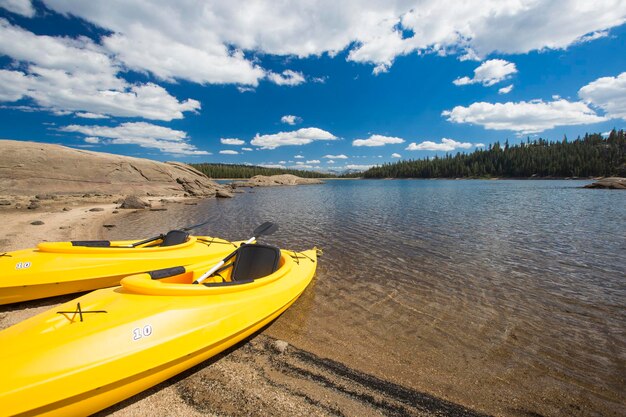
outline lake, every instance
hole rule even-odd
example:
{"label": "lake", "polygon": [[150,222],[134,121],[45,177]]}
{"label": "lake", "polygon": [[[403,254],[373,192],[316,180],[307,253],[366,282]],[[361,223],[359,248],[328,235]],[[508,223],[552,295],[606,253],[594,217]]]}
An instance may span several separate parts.
{"label": "lake", "polygon": [[322,185],[252,189],[231,199],[208,199],[196,205],[170,205],[168,211],[131,215],[109,237],[139,237],[211,219],[212,223],[194,232],[238,240],[248,238],[255,227],[268,219],[279,224],[281,230],[264,241],[298,251],[315,245],[323,249],[316,279],[298,302],[265,331],[309,351],[383,378],[488,413],[510,415],[622,415],[626,404],[626,195],[623,191],[581,189],[585,181],[448,180],[330,180]]}

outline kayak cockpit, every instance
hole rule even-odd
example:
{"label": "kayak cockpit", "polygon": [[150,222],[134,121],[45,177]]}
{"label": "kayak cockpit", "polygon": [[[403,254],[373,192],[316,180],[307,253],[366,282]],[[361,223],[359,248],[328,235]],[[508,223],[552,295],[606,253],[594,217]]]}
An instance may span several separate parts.
{"label": "kayak cockpit", "polygon": [[227,293],[255,288],[276,281],[290,272],[293,266],[293,261],[291,257],[276,251],[272,251],[273,247],[262,245],[247,245],[239,248],[237,254],[232,262],[223,266],[201,284],[194,284],[196,280],[212,267],[215,261],[183,267],[177,267],[153,271],[124,278],[121,282],[123,289],[134,293],[154,295],[201,295]]}

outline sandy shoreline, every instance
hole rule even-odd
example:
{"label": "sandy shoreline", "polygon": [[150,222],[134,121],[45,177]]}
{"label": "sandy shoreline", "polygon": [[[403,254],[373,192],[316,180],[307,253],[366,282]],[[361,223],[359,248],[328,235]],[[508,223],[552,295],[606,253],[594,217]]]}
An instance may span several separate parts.
{"label": "sandy shoreline", "polygon": [[[99,415],[127,416],[206,415],[449,415],[479,415],[465,408],[349,368],[340,363],[320,357],[290,345],[283,353],[275,347],[275,339],[262,332],[249,340],[238,345],[224,353],[144,392],[102,411]],[[105,235],[105,225],[114,224],[136,210],[118,210],[113,196],[69,197],[58,196],[55,200],[41,200],[39,208],[32,210],[24,208],[31,199],[22,196],[21,208],[15,208],[15,199],[11,207],[1,206],[0,211],[7,232],[0,242],[0,252],[35,246],[37,242],[79,239],[102,239]],[[75,294],[0,307],[0,330],[79,296]],[[161,202],[161,198],[152,198],[154,204],[167,208],[168,203]],[[42,221],[44,225],[31,225],[36,220]],[[275,323],[289,318],[282,315]],[[128,236],[135,239],[143,236]]]}

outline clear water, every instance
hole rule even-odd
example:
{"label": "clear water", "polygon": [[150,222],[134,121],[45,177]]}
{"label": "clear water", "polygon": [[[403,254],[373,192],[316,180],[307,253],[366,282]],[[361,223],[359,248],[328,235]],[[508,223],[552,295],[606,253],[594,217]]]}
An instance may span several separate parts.
{"label": "clear water", "polygon": [[626,403],[626,191],[581,189],[582,181],[378,180],[331,180],[322,185],[253,189],[232,199],[207,200],[195,205],[171,205],[168,211],[130,215],[123,226],[112,230],[110,237],[141,236],[210,219],[212,223],[194,233],[244,240],[258,224],[270,219],[280,224],[280,231],[265,240],[286,248],[305,249],[316,245],[324,250],[314,283],[297,303],[267,331],[301,347],[367,372],[489,413],[511,415],[622,415]]}

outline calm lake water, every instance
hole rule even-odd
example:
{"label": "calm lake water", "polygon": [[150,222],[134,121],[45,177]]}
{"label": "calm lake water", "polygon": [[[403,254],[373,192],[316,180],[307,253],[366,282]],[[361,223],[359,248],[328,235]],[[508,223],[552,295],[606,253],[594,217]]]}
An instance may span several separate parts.
{"label": "calm lake water", "polygon": [[582,181],[331,180],[322,185],[254,189],[231,199],[207,200],[195,205],[171,205],[168,211],[132,215],[110,233],[110,237],[138,237],[210,219],[212,223],[194,233],[244,240],[260,224],[268,219],[280,224],[280,230],[265,241],[298,251],[316,245],[324,250],[316,279],[300,300],[266,331],[301,348],[389,380],[486,412],[502,415],[623,415],[626,405],[626,197],[625,191],[581,189]]}

